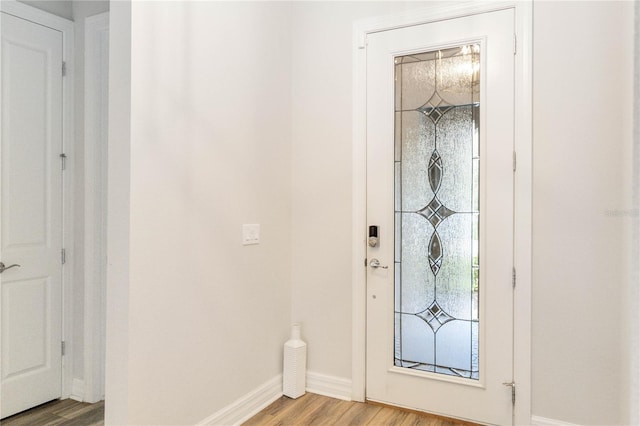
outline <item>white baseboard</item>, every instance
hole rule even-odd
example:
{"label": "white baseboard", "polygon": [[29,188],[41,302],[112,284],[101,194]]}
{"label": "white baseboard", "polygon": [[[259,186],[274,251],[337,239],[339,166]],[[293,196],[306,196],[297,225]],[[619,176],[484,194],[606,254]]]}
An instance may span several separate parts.
{"label": "white baseboard", "polygon": [[[282,375],[280,374],[267,382],[205,419],[197,423],[198,426],[239,425],[252,417],[282,396]],[[352,384],[350,380],[342,378],[308,371],[306,378],[306,388],[308,392],[349,401],[351,400]],[[580,426],[575,424],[539,416],[531,416],[531,426]],[[84,381],[74,378],[73,382],[71,399],[81,401],[84,394]]]}
{"label": "white baseboard", "polygon": [[200,426],[229,425],[239,425],[249,419],[276,400],[282,396],[282,375],[280,374],[232,403],[196,424]]}
{"label": "white baseboard", "polygon": [[352,391],[352,384],[351,380],[308,371],[306,377],[306,389],[308,392],[344,400],[351,401]]}
{"label": "white baseboard", "polygon": [[72,386],[71,393],[69,397],[70,399],[82,402],[84,401],[84,381],[79,379],[74,378],[72,382]]}
{"label": "white baseboard", "polygon": [[534,426],[577,426],[579,425],[558,420],[546,418],[538,416],[531,416],[531,425]]}

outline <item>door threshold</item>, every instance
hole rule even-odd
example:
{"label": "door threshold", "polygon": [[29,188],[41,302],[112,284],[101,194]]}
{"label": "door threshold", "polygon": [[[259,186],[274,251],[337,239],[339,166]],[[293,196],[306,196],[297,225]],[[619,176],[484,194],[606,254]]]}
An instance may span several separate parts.
{"label": "door threshold", "polygon": [[379,406],[385,408],[389,408],[415,414],[422,415],[428,414],[428,415],[444,422],[451,422],[456,425],[469,426],[481,426],[481,424],[473,422],[468,420],[452,417],[445,416],[431,412],[427,411],[422,411],[402,406],[394,405],[370,399],[365,399],[365,403],[371,405]]}

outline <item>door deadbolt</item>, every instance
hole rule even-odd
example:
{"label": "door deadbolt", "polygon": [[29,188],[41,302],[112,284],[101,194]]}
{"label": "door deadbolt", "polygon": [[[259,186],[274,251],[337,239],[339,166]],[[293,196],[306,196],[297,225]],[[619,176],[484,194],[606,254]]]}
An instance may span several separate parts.
{"label": "door deadbolt", "polygon": [[368,243],[369,247],[376,247],[378,244],[378,226],[372,225],[373,226],[369,226],[369,230]]}

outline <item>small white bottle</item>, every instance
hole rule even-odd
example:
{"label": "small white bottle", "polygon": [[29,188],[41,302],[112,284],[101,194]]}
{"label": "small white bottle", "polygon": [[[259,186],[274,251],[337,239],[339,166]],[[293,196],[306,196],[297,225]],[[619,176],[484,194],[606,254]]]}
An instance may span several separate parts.
{"label": "small white bottle", "polygon": [[305,394],[306,382],[306,356],[307,344],[301,340],[300,328],[300,324],[294,323],[292,326],[291,338],[284,345],[283,382],[283,394],[294,399],[299,397]]}

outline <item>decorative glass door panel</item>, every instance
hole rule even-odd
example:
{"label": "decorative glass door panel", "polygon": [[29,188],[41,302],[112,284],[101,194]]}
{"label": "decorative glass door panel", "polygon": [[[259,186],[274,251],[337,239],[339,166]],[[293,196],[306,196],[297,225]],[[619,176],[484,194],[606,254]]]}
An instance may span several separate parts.
{"label": "decorative glass door panel", "polygon": [[400,367],[478,380],[479,319],[478,314],[479,290],[479,190],[480,44],[467,44],[457,47],[395,57],[395,349],[394,364]]}
{"label": "decorative glass door panel", "polygon": [[507,9],[368,34],[363,54],[366,58],[366,193],[368,237],[367,244],[366,301],[366,399],[489,424],[511,424],[513,412],[511,389],[502,384],[513,380],[513,289],[511,280],[513,261],[513,178],[514,92],[513,9]]}

